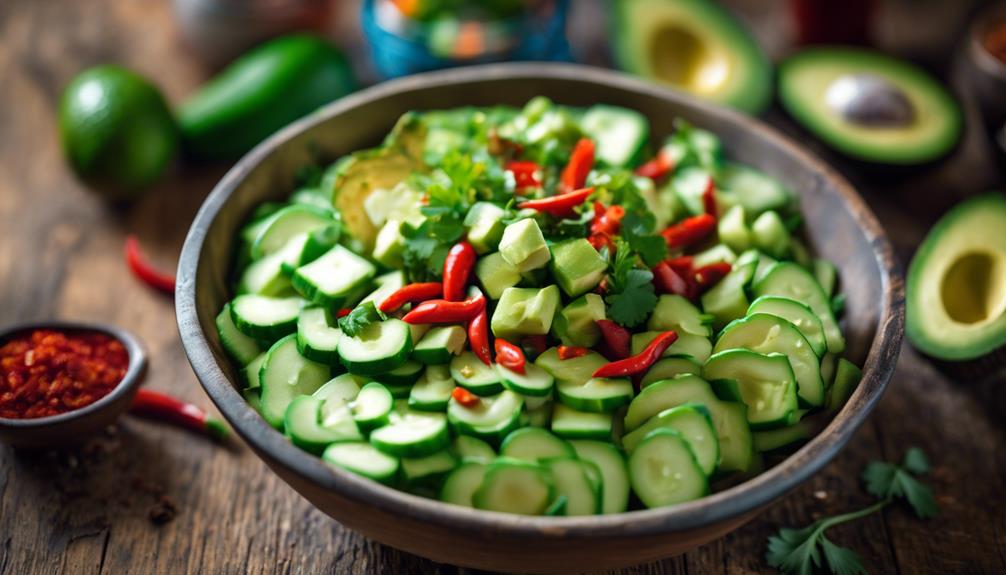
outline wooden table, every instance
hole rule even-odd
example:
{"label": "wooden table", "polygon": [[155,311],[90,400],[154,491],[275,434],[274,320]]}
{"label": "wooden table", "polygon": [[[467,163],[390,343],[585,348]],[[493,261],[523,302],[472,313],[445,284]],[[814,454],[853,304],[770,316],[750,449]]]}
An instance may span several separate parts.
{"label": "wooden table", "polygon": [[[0,323],[55,317],[111,321],[138,333],[152,358],[147,385],[204,405],[209,403],[188,367],[177,336],[171,300],[133,281],[122,262],[123,234],[136,232],[154,259],[169,267],[174,263],[191,217],[224,168],[178,167],[163,184],[130,209],[113,210],[86,192],[68,173],[59,151],[54,113],[62,86],[82,67],[106,62],[122,62],[155,79],[176,103],[207,75],[176,40],[168,2],[4,0],[0,7],[0,281]],[[363,539],[320,513],[271,473],[243,444],[226,449],[181,431],[127,417],[114,429],[73,451],[29,455],[0,445],[0,574],[59,573],[456,572],[455,567],[434,564]],[[764,539],[781,525],[803,525],[824,514],[850,510],[869,502],[856,477],[871,458],[897,459],[911,445],[923,446],[936,466],[930,480],[943,511],[939,518],[923,523],[900,505],[831,533],[834,540],[859,551],[871,573],[1006,573],[1006,387],[1002,381],[979,385],[948,380],[906,345],[894,380],[880,407],[831,466],[744,528],[686,555],[625,573],[765,572]],[[955,199],[997,184],[981,139],[971,138],[954,159],[937,170],[880,184],[839,164],[865,192],[906,261],[931,222]],[[341,26],[350,42],[358,42],[352,3]],[[790,132],[792,128],[776,113],[770,119]]]}

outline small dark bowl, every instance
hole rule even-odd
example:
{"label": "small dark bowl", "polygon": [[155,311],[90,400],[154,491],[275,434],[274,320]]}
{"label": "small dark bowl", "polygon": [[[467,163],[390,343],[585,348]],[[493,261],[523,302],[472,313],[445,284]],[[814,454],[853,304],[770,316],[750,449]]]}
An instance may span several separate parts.
{"label": "small dark bowl", "polygon": [[966,42],[967,81],[981,111],[985,123],[990,132],[1003,129],[1006,119],[1006,63],[993,56],[984,45],[984,39],[993,26],[1006,24],[1006,2],[1000,2],[991,6],[980,12],[971,25]]}
{"label": "small dark bowl", "polygon": [[[536,63],[479,66],[406,77],[350,95],[287,127],[246,155],[219,183],[194,219],[181,255],[176,293],[176,314],[185,351],[204,389],[232,426],[280,477],[317,507],[350,528],[386,544],[442,562],[478,568],[528,572],[593,571],[641,563],[679,554],[733,531],[825,466],[845,445],[878,402],[895,367],[903,334],[905,285],[891,247],[874,215],[842,177],[787,138],[756,120],[614,72],[580,66]],[[320,158],[333,159],[354,150],[379,144],[398,117],[407,110],[502,104],[521,105],[538,94],[562,104],[581,106],[603,103],[634,108],[649,118],[655,138],[671,133],[676,116],[720,134],[729,156],[775,175],[800,194],[810,247],[837,264],[848,299],[844,322],[850,359],[863,366],[864,378],[849,401],[821,433],[783,461],[747,481],[701,499],[669,507],[589,517],[530,517],[469,509],[415,496],[331,467],[291,444],[280,432],[270,427],[241,396],[238,373],[224,355],[213,320],[230,295],[228,279],[237,230],[258,203],[290,194],[297,169]]]}
{"label": "small dark bowl", "polygon": [[126,374],[111,392],[93,403],[73,411],[53,416],[27,419],[0,418],[0,442],[19,448],[38,449],[65,446],[80,442],[88,436],[103,429],[114,421],[129,408],[143,378],[147,363],[145,351],[137,339],[130,333],[120,328],[108,325],[62,321],[47,321],[43,322],[19,324],[0,329],[0,345],[15,335],[37,329],[49,329],[61,331],[88,331],[104,333],[120,341],[127,350],[129,362]]}

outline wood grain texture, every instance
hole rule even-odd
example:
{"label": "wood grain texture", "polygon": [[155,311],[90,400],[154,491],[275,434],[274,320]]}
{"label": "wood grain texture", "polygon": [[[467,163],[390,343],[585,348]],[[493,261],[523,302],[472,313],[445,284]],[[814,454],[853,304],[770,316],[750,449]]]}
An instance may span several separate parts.
{"label": "wood grain texture", "polygon": [[[191,217],[223,169],[180,167],[156,191],[128,210],[111,210],[84,191],[64,168],[55,134],[54,111],[61,86],[79,69],[98,63],[119,61],[155,78],[175,103],[207,74],[176,41],[168,1],[104,0],[3,0],[0,11],[0,215],[0,323],[52,317],[113,321],[139,334],[152,356],[147,385],[208,406],[180,348],[170,300],[133,282],[121,261],[124,233],[137,233],[154,260],[172,266]],[[173,429],[125,417],[114,430],[68,452],[31,454],[0,446],[0,574],[55,573],[455,573],[468,571],[426,561],[368,541],[329,519],[288,487],[242,444],[227,450]],[[764,573],[767,569],[762,558],[765,538],[781,525],[801,525],[823,514],[847,510],[868,502],[855,477],[866,462],[876,457],[897,458],[910,444],[924,447],[936,465],[931,480],[944,513],[932,522],[919,522],[900,506],[833,532],[833,539],[860,551],[871,573],[1006,573],[1006,386],[999,382],[977,385],[949,380],[906,347],[893,383],[877,411],[840,456],[823,472],[742,529],[681,557],[622,572],[643,574]],[[835,165],[863,189],[903,258],[908,258],[930,223],[954,200],[1004,182],[989,170],[987,149],[973,137],[940,169],[877,184],[840,162]],[[178,508],[173,520],[157,526],[149,515],[172,504]],[[353,28],[355,4],[347,1],[339,26]],[[773,122],[792,131],[782,117]]]}

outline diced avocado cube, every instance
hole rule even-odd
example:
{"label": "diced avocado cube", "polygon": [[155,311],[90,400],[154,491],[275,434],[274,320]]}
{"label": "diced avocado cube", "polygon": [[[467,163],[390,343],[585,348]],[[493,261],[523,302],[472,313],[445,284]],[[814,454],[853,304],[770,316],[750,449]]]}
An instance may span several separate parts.
{"label": "diced avocado cube", "polygon": [[526,218],[508,225],[504,230],[499,246],[499,251],[505,260],[515,267],[520,273],[543,267],[551,258],[550,252],[537,222],[531,218]]}
{"label": "diced avocado cube", "polygon": [[478,259],[475,269],[476,276],[490,298],[496,300],[500,298],[504,290],[517,285],[522,279],[521,274],[508,262],[504,259],[501,253],[495,252]]}
{"label": "diced avocado cube", "polygon": [[577,238],[556,243],[552,247],[549,267],[556,281],[565,293],[571,297],[575,297],[588,291],[593,288],[601,281],[607,268],[607,262],[585,238]]}
{"label": "diced avocado cube", "polygon": [[765,211],[753,223],[751,228],[754,245],[762,251],[775,258],[782,258],[788,253],[790,246],[790,235],[778,214],[774,211]]}
{"label": "diced avocado cube", "polygon": [[746,214],[743,206],[739,205],[735,205],[727,211],[720,219],[718,223],[718,234],[720,241],[735,252],[742,252],[748,249],[751,243],[751,234],[746,223]]}
{"label": "diced avocado cube", "polygon": [[710,264],[722,262],[733,264],[737,256],[730,248],[723,244],[718,244],[697,254],[693,258],[693,265],[696,269]]}
{"label": "diced avocado cube", "polygon": [[551,327],[554,316],[560,302],[560,292],[557,286],[551,285],[542,289],[510,287],[504,291],[491,318],[491,326],[494,336],[506,338],[525,335],[547,334]]}
{"label": "diced avocado cube", "polygon": [[602,298],[599,294],[588,293],[575,300],[565,307],[555,316],[552,327],[552,333],[566,345],[593,347],[599,340],[602,334],[595,322],[605,318],[605,306]]}
{"label": "diced avocado cube", "polygon": [[400,232],[401,223],[395,220],[388,220],[381,229],[376,237],[375,244],[372,254],[374,260],[389,268],[402,268],[402,253],[404,245],[404,239]]}
{"label": "diced avocado cube", "polygon": [[502,221],[505,211],[497,205],[487,202],[476,202],[470,209],[464,220],[464,224],[468,231],[467,238],[478,254],[484,254],[495,250],[499,245],[505,227]]}

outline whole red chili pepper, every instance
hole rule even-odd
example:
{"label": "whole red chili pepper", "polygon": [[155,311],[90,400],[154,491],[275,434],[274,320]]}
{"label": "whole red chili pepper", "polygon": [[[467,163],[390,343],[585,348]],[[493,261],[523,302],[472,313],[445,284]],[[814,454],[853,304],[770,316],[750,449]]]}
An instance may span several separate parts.
{"label": "whole red chili pepper", "polygon": [[520,191],[527,188],[534,188],[541,187],[542,184],[540,176],[542,169],[538,164],[532,161],[511,161],[506,164],[506,170],[511,172],[514,177],[516,190]]}
{"label": "whole red chili pepper", "polygon": [[134,275],[149,286],[169,294],[174,294],[176,280],[174,275],[157,270],[146,258],[142,252],[137,237],[130,235],[126,237],[125,250],[126,263]]}
{"label": "whole red chili pepper", "polygon": [[209,415],[199,407],[159,392],[141,388],[137,393],[130,408],[132,414],[173,424],[183,428],[207,435],[218,440],[223,440],[230,432],[225,424]]}
{"label": "whole red chili pepper", "polygon": [[724,262],[716,262],[699,268],[694,271],[694,275],[695,281],[699,288],[704,291],[712,287],[724,278],[730,272],[732,268],[731,264]]}
{"label": "whole red chili pepper", "polygon": [[541,334],[528,335],[522,339],[522,344],[528,349],[532,351],[535,357],[545,352],[548,348],[548,341],[546,336]]}
{"label": "whole red chili pepper", "polygon": [[585,347],[560,345],[558,348],[558,358],[563,361],[584,356],[590,353],[592,351]]}
{"label": "whole red chili pepper", "polygon": [[525,356],[521,348],[498,337],[495,341],[496,360],[499,364],[514,372],[521,374],[526,374],[525,368],[526,360]]}
{"label": "whole red chili pepper", "polygon": [[470,408],[478,405],[481,401],[479,397],[462,387],[455,387],[451,394],[454,400],[463,407]]}
{"label": "whole red chili pepper", "polygon": [[625,328],[608,319],[603,319],[595,322],[598,326],[602,334],[604,341],[612,355],[616,359],[620,359],[628,357],[632,351],[630,346],[631,336],[630,332]]}
{"label": "whole red chili pepper", "polygon": [[558,218],[562,218],[571,216],[575,214],[574,208],[584,202],[593,192],[595,188],[589,187],[545,198],[530,200],[519,203],[517,207],[521,209],[527,209],[527,208],[546,213]]}
{"label": "whole red chili pepper", "polygon": [[491,365],[492,361],[491,349],[489,344],[488,333],[488,315],[484,307],[469,323],[467,329],[469,344],[473,353],[486,365]]}
{"label": "whole red chili pepper", "polygon": [[690,282],[685,278],[688,276],[682,276],[666,262],[662,262],[652,269],[654,276],[653,281],[659,293],[673,294],[682,296],[688,299],[694,299],[695,295]]}
{"label": "whole red chili pepper", "polygon": [[348,308],[342,308],[338,310],[336,314],[336,318],[340,318],[344,317],[348,315],[352,312],[352,309]]}
{"label": "whole red chili pepper", "polygon": [[416,306],[401,319],[407,323],[414,324],[452,324],[469,322],[485,309],[485,298],[481,293],[463,301],[455,302],[439,299],[426,301]]}
{"label": "whole red chili pepper", "polygon": [[569,160],[560,177],[560,188],[566,192],[579,189],[584,186],[587,177],[594,164],[595,146],[594,142],[587,138],[582,138],[576,144],[572,152]]}
{"label": "whole red chili pepper", "polygon": [[702,196],[702,200],[705,214],[712,216],[714,218],[718,218],[718,211],[715,194],[715,182],[711,176],[708,181],[707,186],[703,192]]}
{"label": "whole red chili pepper", "polygon": [[651,341],[642,352],[631,357],[604,365],[595,371],[593,377],[600,378],[627,377],[643,373],[649,369],[678,338],[676,331],[667,331],[660,334]]}
{"label": "whole red chili pepper", "polygon": [[701,214],[701,215],[690,217],[663,230],[661,233],[666,240],[669,247],[674,248],[683,247],[693,244],[707,236],[716,229],[716,218],[708,214]]}
{"label": "whole red chili pepper", "polygon": [[472,245],[466,241],[462,240],[452,246],[445,258],[443,272],[443,298],[449,301],[458,301],[464,298],[465,290],[472,270],[477,259],[477,255]]}
{"label": "whole red chili pepper", "polygon": [[440,282],[426,282],[406,285],[389,295],[378,307],[380,311],[387,314],[393,312],[408,303],[416,303],[432,299],[441,297],[443,290],[443,284]]}
{"label": "whole red chili pepper", "polygon": [[651,178],[649,179],[657,180],[663,177],[672,171],[674,167],[673,157],[669,154],[661,150],[653,158],[640,166],[634,171],[636,175]]}

